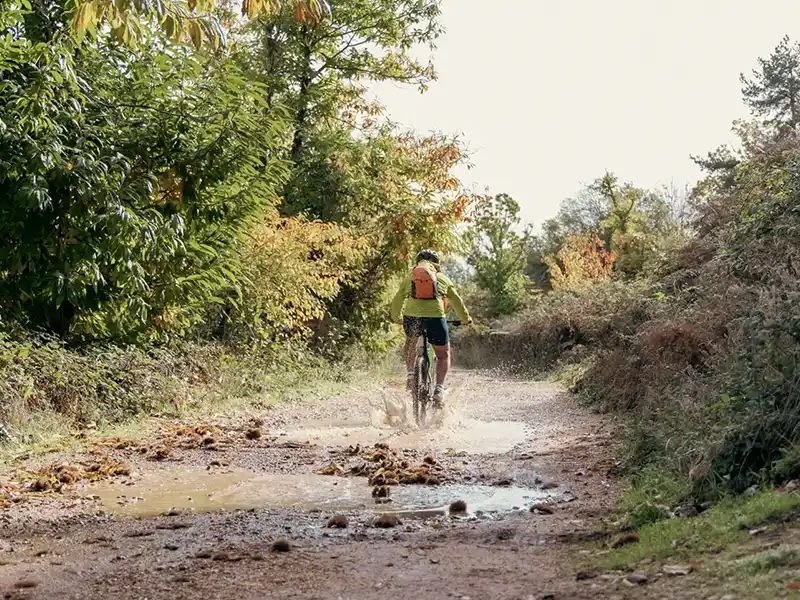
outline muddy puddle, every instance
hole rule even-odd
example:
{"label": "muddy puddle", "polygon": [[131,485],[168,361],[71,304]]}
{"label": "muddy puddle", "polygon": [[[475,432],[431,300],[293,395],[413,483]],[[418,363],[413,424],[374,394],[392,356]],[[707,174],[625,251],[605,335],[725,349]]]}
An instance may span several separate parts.
{"label": "muddy puddle", "polygon": [[417,516],[423,517],[444,513],[451,502],[464,499],[470,514],[495,513],[524,509],[533,503],[551,496],[549,492],[518,487],[502,487],[463,485],[426,486],[420,485],[398,486],[392,488],[392,503],[377,506],[371,495],[371,489],[362,478],[331,477],[307,474],[256,474],[244,471],[210,472],[205,470],[175,469],[144,474],[133,486],[115,482],[100,482],[85,488],[84,495],[97,498],[107,512],[129,517],[152,517],[177,509],[183,511],[209,512],[251,509],[291,509],[304,512],[317,511],[343,511],[398,512],[410,517]]}

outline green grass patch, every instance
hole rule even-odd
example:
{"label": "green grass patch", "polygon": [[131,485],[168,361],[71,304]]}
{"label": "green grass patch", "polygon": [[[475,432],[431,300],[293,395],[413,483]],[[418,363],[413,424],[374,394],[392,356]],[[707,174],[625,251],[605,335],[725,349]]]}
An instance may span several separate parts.
{"label": "green grass patch", "polygon": [[748,530],[770,518],[800,509],[800,494],[787,494],[769,490],[749,499],[735,498],[725,499],[695,518],[673,518],[644,525],[638,531],[641,542],[628,545],[603,555],[601,561],[602,568],[609,570],[618,570],[630,568],[647,559],[659,561],[672,560],[690,561],[711,553],[717,554],[737,545],[747,542],[750,538]]}
{"label": "green grass patch", "polygon": [[669,510],[687,497],[691,490],[686,478],[658,467],[648,467],[635,474],[632,479],[633,486],[623,498],[620,505],[620,509],[626,516],[626,525],[637,529],[645,525],[669,518]]}
{"label": "green grass patch", "polygon": [[756,575],[760,573],[773,571],[780,568],[792,566],[797,564],[799,555],[797,548],[787,547],[770,550],[766,550],[734,561],[733,566],[736,570],[741,569],[744,574],[751,575]]}

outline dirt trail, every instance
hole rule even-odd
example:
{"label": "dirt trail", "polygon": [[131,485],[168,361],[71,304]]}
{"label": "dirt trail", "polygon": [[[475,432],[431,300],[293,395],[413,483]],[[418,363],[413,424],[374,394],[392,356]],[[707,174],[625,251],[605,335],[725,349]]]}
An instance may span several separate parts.
{"label": "dirt trail", "polygon": [[[57,500],[47,497],[21,502],[4,511],[0,523],[0,590],[8,598],[235,599],[278,598],[330,599],[393,598],[640,598],[643,592],[610,580],[577,581],[575,572],[584,541],[598,535],[618,492],[611,456],[611,425],[579,408],[568,394],[549,384],[498,379],[472,373],[455,372],[443,422],[421,430],[406,425],[401,406],[405,393],[398,387],[319,402],[281,406],[257,415],[214,423],[194,434],[175,429],[146,444],[108,443],[83,456],[48,456],[46,462],[116,460],[130,464],[130,475],[62,489]],[[406,479],[427,482],[386,486],[392,503],[376,504],[372,491],[384,481],[347,473],[375,460],[375,443],[387,445],[407,467]],[[448,505],[457,499],[467,502],[466,514],[448,515]],[[398,520],[382,518],[386,527],[375,527],[376,516],[389,512]],[[335,514],[344,528],[326,527]],[[529,510],[537,502],[548,505],[542,511]]]}

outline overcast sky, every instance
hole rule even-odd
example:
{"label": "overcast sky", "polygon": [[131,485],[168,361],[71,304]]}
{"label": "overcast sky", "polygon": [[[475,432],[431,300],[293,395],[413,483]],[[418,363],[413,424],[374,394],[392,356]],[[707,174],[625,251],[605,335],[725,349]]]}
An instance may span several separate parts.
{"label": "overcast sky", "polygon": [[739,74],[756,68],[758,56],[767,56],[785,34],[800,38],[800,3],[795,0],[690,0],[444,0],[443,21],[447,29],[433,57],[440,77],[426,93],[389,84],[375,86],[375,92],[393,119],[424,132],[435,130],[463,134],[473,152],[474,170],[461,173],[464,181],[513,195],[522,205],[524,218],[537,224],[556,213],[559,202],[607,170],[642,187],[656,187],[669,182],[693,183],[700,175],[688,155],[701,155],[732,139],[731,122],[748,114],[741,101]]}

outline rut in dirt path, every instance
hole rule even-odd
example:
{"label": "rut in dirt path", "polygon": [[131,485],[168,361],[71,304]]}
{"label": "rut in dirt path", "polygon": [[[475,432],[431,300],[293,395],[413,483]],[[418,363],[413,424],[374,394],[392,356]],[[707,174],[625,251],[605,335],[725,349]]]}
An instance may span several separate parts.
{"label": "rut in dirt path", "polygon": [[[469,373],[454,373],[442,424],[421,430],[408,426],[401,407],[403,390],[373,391],[323,402],[282,406],[263,414],[263,440],[238,440],[212,454],[219,467],[211,468],[207,449],[187,448],[167,462],[153,463],[131,454],[134,471],[129,480],[92,484],[76,491],[100,503],[107,516],[35,535],[16,535],[12,541],[14,560],[0,568],[0,576],[8,589],[21,581],[37,584],[11,593],[28,597],[52,597],[57,581],[61,598],[375,598],[389,592],[395,598],[442,597],[527,598],[532,588],[554,584],[564,563],[544,549],[595,531],[610,501],[606,426],[600,419],[581,410],[563,390],[548,384],[507,380]],[[390,504],[377,504],[366,477],[318,474],[337,462],[358,461],[375,453],[375,444],[385,444],[408,464],[436,464],[439,485],[389,485]],[[451,501],[466,501],[467,511],[456,515],[447,514]],[[377,524],[376,515],[394,513],[394,518]],[[338,514],[340,527],[327,527]],[[38,552],[44,543],[50,548],[45,555]],[[542,510],[530,511],[531,506],[544,503]]]}

